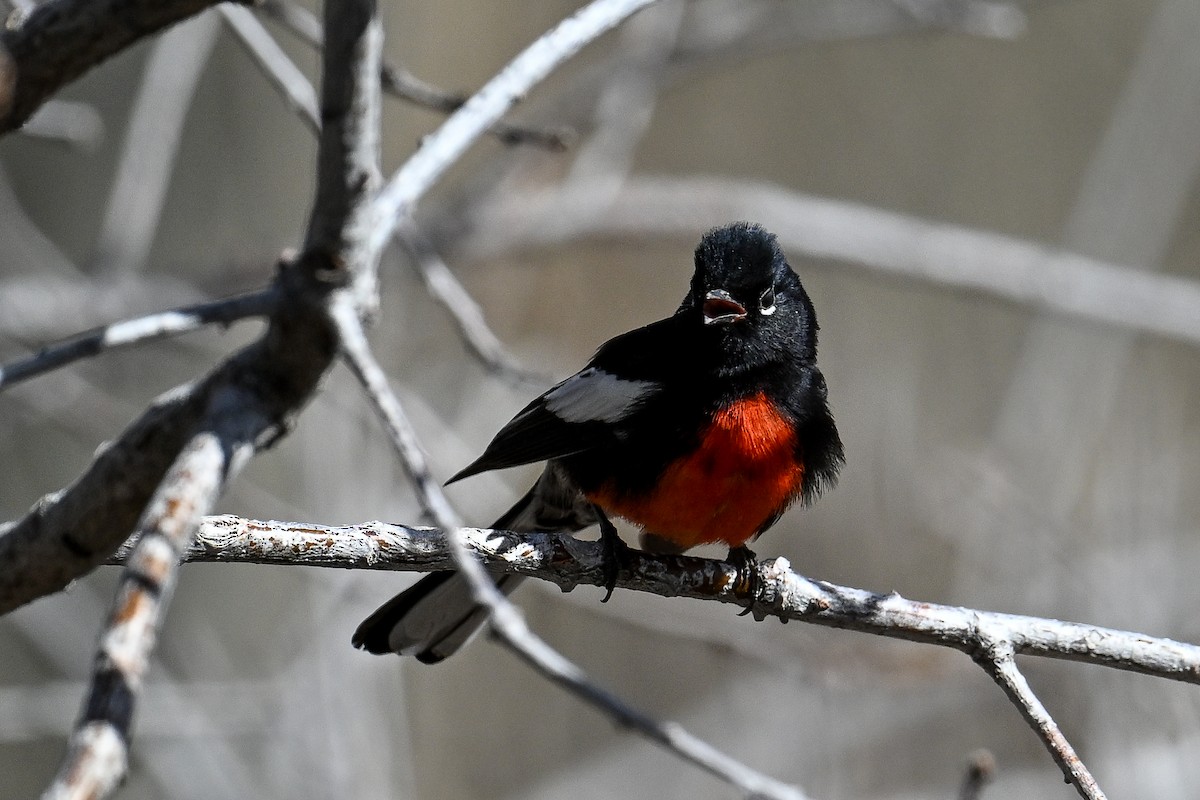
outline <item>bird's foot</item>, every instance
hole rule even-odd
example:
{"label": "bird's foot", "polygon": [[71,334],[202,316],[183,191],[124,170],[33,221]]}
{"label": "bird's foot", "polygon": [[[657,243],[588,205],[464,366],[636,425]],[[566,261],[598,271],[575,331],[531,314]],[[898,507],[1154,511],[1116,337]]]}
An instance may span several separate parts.
{"label": "bird's foot", "polygon": [[604,573],[606,593],[601,602],[606,603],[611,597],[615,588],[621,569],[628,566],[631,557],[632,549],[620,537],[615,527],[603,512],[596,508],[601,533],[602,557],[602,568]]}
{"label": "bird's foot", "polygon": [[745,546],[730,547],[725,561],[736,569],[737,575],[734,585],[735,594],[749,596],[749,601],[745,609],[741,612],[741,616],[751,613],[758,600],[760,588],[759,563],[755,553]]}

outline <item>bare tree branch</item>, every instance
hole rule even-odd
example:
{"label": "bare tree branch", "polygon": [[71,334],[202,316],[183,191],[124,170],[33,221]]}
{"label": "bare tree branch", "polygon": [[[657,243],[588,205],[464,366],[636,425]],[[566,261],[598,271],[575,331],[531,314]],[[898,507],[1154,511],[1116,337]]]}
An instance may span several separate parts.
{"label": "bare tree branch", "polygon": [[[467,95],[446,92],[420,79],[407,70],[395,64],[385,62],[382,75],[383,89],[390,95],[445,114],[455,113],[466,101]],[[543,148],[553,152],[565,152],[578,136],[572,128],[564,126],[537,126],[497,120],[488,127],[488,132],[506,145],[526,145]]]}
{"label": "bare tree branch", "polygon": [[226,324],[249,317],[269,315],[275,308],[279,299],[278,291],[271,288],[240,296],[152,314],[111,324],[91,333],[81,334],[64,342],[44,347],[36,354],[0,366],[0,391],[19,383],[84,358],[95,356],[107,351],[193,331],[212,324]]}
{"label": "bare tree branch", "polygon": [[[180,794],[178,764],[155,756],[159,751],[152,739],[165,728],[177,731],[194,726],[207,732],[203,747],[189,749],[187,760],[192,779],[219,796],[240,797],[267,797],[259,762],[252,770],[236,740],[225,740],[219,732],[225,725],[234,730],[245,729],[252,718],[273,717],[271,696],[265,685],[223,686],[228,692],[223,701],[216,699],[217,686],[195,684],[194,664],[175,664],[159,659],[152,665],[152,674],[142,686],[136,733],[146,750],[136,764],[140,777],[152,783],[151,790],[159,796]],[[103,622],[113,598],[103,598],[97,585],[82,584],[74,586],[75,602],[83,607],[67,619],[53,611],[53,603],[35,604],[5,618],[5,625],[19,634],[47,668],[65,676],[80,673],[79,643],[94,639]],[[57,737],[70,732],[88,687],[82,680],[43,684],[43,696],[50,705],[42,708],[46,717],[39,738]],[[22,711],[8,705],[0,715],[19,725]],[[215,643],[208,642],[204,649],[211,653]]]}
{"label": "bare tree branch", "polygon": [[199,419],[211,384],[228,379],[228,365],[192,391],[177,391],[160,398],[114,442],[105,447],[87,469],[70,487],[43,497],[23,519],[0,526],[0,561],[6,568],[0,571],[0,614],[64,587],[71,581],[94,568],[128,536],[157,485]]}
{"label": "bare tree branch", "polygon": [[992,677],[1021,712],[1024,718],[1039,736],[1066,777],[1067,782],[1075,786],[1080,795],[1088,800],[1107,800],[1105,796],[1088,770],[1065,737],[1060,728],[1033,692],[1024,676],[1017,668],[1010,642],[998,642],[995,647],[988,648],[976,655],[976,660]]}
{"label": "bare tree branch", "polygon": [[[409,249],[431,295],[451,313],[468,348],[488,370],[515,384],[545,386],[549,380],[526,369],[511,355],[487,325],[477,304],[416,228],[410,225],[402,233],[401,240]],[[240,7],[224,5],[218,8],[249,52],[315,132],[319,133],[321,124],[313,88],[249,10]],[[293,25],[321,47],[324,41],[323,29],[307,10],[289,3],[269,3],[273,14]],[[394,82],[396,69],[384,65],[382,86],[388,86],[389,75]],[[460,107],[465,100],[457,99],[454,108]]]}
{"label": "bare tree branch", "polygon": [[[423,81],[397,65],[383,61],[381,67],[382,88],[386,93],[432,110],[447,114],[457,111],[466,102],[466,96],[447,92]],[[318,19],[308,9],[286,0],[267,0],[255,6],[257,10],[271,17],[308,44],[317,48],[324,47],[324,30]],[[488,131],[507,144],[529,144],[557,151],[564,151],[576,134],[567,128],[551,129],[511,124],[503,121],[497,121]]]}
{"label": "bare tree branch", "polygon": [[[572,53],[652,0],[597,0],[538,41],[461,108],[372,199],[379,180],[379,83],[397,80],[381,62],[381,36],[371,0],[330,0],[325,7],[329,38],[320,119],[311,100],[305,107],[311,126],[327,123],[321,137],[318,189],[302,257],[286,267],[271,288],[256,295],[271,320],[266,335],[198,382],[160,401],[95,461],[73,486],[44,500],[26,518],[0,528],[0,614],[92,568],[137,518],[139,534],[98,656],[92,691],[62,774],[47,796],[107,795],[126,768],[129,724],[136,695],[174,579],[174,565],[196,525],[245,458],[284,432],[289,418],[311,395],[338,345],[382,417],[424,504],[447,535],[417,557],[463,570],[493,615],[492,627],[504,643],[551,680],[607,711],[613,718],[754,796],[803,797],[797,790],[754,772],[675,727],[649,718],[601,688],[532,633],[514,607],[498,594],[470,550],[491,550],[493,570],[544,570],[563,586],[563,564],[593,560],[581,582],[599,583],[599,554],[569,537],[544,537],[557,560],[522,566],[538,549],[532,537],[465,530],[429,472],[418,439],[367,344],[363,323],[376,308],[379,255],[420,198],[454,161],[521,96]],[[1084,797],[1104,796],[1015,666],[1019,652],[1090,662],[1196,683],[1200,681],[1200,648],[1102,628],[925,604],[809,580],[792,572],[785,558],[762,564],[759,595],[740,598],[733,568],[701,559],[638,557],[622,584],[673,595],[694,590],[711,599],[751,601],[757,618],[770,615],[959,648],[988,670],[1031,724]],[[866,209],[867,222],[852,226],[844,203],[823,239],[796,249],[958,286],[989,291],[1047,307],[1200,341],[1196,318],[1200,289],[1189,283],[1140,285],[1114,267],[997,236],[925,223]],[[15,16],[14,32],[0,33],[0,117],[11,130],[51,89],[78,74],[65,59],[54,64],[60,75],[30,87],[24,82],[26,65],[39,66],[20,33],[34,25],[57,54],[73,34],[59,16],[86,13],[76,0],[53,0]],[[172,317],[170,312],[117,325],[48,350],[0,372],[0,386],[114,346],[193,329],[221,317]],[[507,356],[472,303],[442,264],[442,293],[457,305],[464,336],[497,364]],[[269,35],[241,8],[226,16],[277,81],[285,81]],[[623,221],[620,182],[612,182],[604,200],[619,199],[611,218],[566,220],[538,235],[568,237],[608,225],[636,229],[644,220]],[[939,0],[897,0],[894,5],[921,25],[976,25]],[[941,271],[940,263],[983,241],[995,248],[974,262],[983,273]],[[1138,303],[1167,303],[1167,327],[1150,328]],[[146,11],[143,2],[100,0],[101,13]],[[1004,261],[1020,255],[1019,267],[996,279],[989,258]],[[969,2],[976,21],[1008,5]],[[377,558],[386,548],[377,530],[371,537]],[[801,213],[821,221],[820,202]],[[101,30],[99,38],[143,35]],[[87,41],[82,48],[94,55],[105,50]],[[1086,293],[1103,277],[1101,296]],[[133,251],[144,251],[150,240],[137,239]],[[900,254],[879,252],[901,241]],[[877,227],[885,236],[859,240]],[[292,85],[293,98],[310,86]],[[796,233],[791,222],[773,226]]]}
{"label": "bare tree branch", "polygon": [[255,15],[246,8],[222,3],[217,7],[227,24],[252,58],[257,62],[273,85],[283,94],[290,108],[295,111],[314,133],[319,134],[321,123],[316,92],[311,83],[275,41]]}
{"label": "bare tree branch", "polygon": [[213,413],[181,453],[151,500],[135,534],[137,540],[127,560],[125,571],[100,641],[89,692],[62,766],[43,798],[100,798],[109,796],[127,773],[129,736],[136,699],[140,691],[159,627],[174,588],[180,553],[187,548],[202,516],[212,509],[223,485],[251,455],[255,435],[267,422],[257,417],[256,404],[250,399],[221,393],[213,397]]}
{"label": "bare tree branch", "polygon": [[29,13],[18,27],[0,30],[0,87],[10,81],[10,91],[0,88],[0,135],[20,127],[41,104],[61,87],[142,37],[155,33],[214,4],[214,0],[46,0]]}
{"label": "bare tree branch", "polygon": [[[882,594],[811,579],[792,571],[787,559],[780,557],[760,564],[757,611],[774,617],[952,648],[973,656],[998,642],[1009,642],[1015,654],[1087,663],[1188,683],[1200,685],[1200,646],[1088,624],[964,608],[910,600],[895,593]],[[232,515],[204,519],[195,542],[182,558],[191,562],[243,563],[393,571],[434,571],[455,566],[446,534],[440,529],[376,522],[339,526],[244,519]],[[493,574],[510,573],[539,578],[568,591],[580,585],[603,586],[602,552],[599,543],[579,540],[568,534],[521,533],[465,527],[460,530],[467,547]],[[628,570],[623,569],[616,585],[627,590],[721,602],[744,608],[752,599],[737,585],[737,570],[725,561],[688,556],[663,556],[632,550]],[[122,563],[128,543],[108,563]]]}
{"label": "bare tree branch", "polygon": [[359,316],[372,314],[378,302],[377,285],[380,248],[371,248],[366,244],[373,223],[369,200],[380,181],[379,165],[381,108],[379,81],[379,65],[382,49],[382,29],[376,16],[374,0],[348,0],[326,4],[326,29],[329,33],[324,53],[321,105],[322,132],[318,155],[318,185],[304,245],[305,252],[321,254],[328,259],[326,279],[351,287]]}

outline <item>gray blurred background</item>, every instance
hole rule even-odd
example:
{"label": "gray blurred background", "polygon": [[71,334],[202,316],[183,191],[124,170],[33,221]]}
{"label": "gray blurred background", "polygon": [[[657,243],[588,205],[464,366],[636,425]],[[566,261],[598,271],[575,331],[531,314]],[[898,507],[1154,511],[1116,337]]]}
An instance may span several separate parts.
{"label": "gray blurred background", "polygon": [[[1200,5],[1193,0],[1026,2],[699,0],[655,6],[569,64],[516,109],[512,120],[577,130],[568,153],[482,141],[421,207],[417,222],[522,362],[555,378],[570,374],[606,337],[673,312],[685,289],[699,232],[733,218],[759,219],[780,234],[819,311],[822,365],[848,457],[840,484],[810,509],[792,511],[757,546],[810,576],[930,601],[1090,622],[1198,642],[1200,360],[1195,343],[1101,321],[1115,312],[1085,290],[1027,282],[1002,295],[913,273],[945,259],[945,240],[958,236],[964,274],[986,269],[994,234],[1140,271],[1196,281],[1200,248]],[[546,683],[487,640],[437,668],[354,652],[348,640],[358,620],[414,576],[207,564],[185,567],[134,726],[133,766],[122,798],[728,798],[733,791],[634,737]],[[62,96],[94,107],[104,138],[88,148],[17,135],[0,142],[0,359],[104,321],[264,285],[280,250],[300,243],[314,182],[315,140],[214,15],[177,28],[167,46],[142,43],[69,87]],[[729,607],[620,592],[604,607],[595,588],[566,595],[535,585],[517,595],[536,630],[625,698],[819,798],[954,798],[971,751],[987,747],[999,766],[986,798],[1073,798],[1039,741],[984,673],[958,652],[808,626],[737,618]],[[1,518],[10,519],[71,479],[153,396],[191,378],[255,333],[251,323],[101,357],[0,395]],[[1112,798],[1200,797],[1200,693],[1196,688],[1095,667],[1024,659],[1028,678]],[[221,505],[230,514],[320,522],[422,521],[402,473],[347,373],[339,368],[289,438],[252,464]],[[34,797],[53,773],[81,699],[99,622],[110,599],[116,571],[108,568],[0,620],[0,798]],[[537,389],[499,381],[473,360],[401,251],[385,263],[383,312],[373,336],[443,478],[462,466]],[[388,56],[422,78],[457,91],[476,87],[575,3],[384,3]],[[151,161],[170,124],[137,134],[133,110],[148,76],[169,79],[191,50],[199,70],[153,91],[186,108],[160,208],[145,176],[112,208],[124,149]],[[533,469],[471,479],[450,490],[467,520],[486,524],[528,486]],[[441,117],[393,99],[385,111],[385,169],[396,169]],[[817,196],[831,199],[833,249],[805,238]],[[1086,307],[1079,316],[1013,298],[1032,286]],[[317,56],[269,22],[294,61],[315,79]],[[878,240],[870,207],[909,238]]]}

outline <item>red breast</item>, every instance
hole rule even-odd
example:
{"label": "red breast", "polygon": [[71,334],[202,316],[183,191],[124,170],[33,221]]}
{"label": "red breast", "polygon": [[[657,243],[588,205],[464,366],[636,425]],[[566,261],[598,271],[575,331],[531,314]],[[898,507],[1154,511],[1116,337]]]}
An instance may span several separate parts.
{"label": "red breast", "polygon": [[716,413],[692,452],[669,464],[652,491],[634,495],[618,492],[610,481],[588,494],[588,498],[609,513],[626,518],[652,534],[684,550],[702,544],[721,542],[733,547],[746,543],[769,521],[800,495],[805,469],[797,457],[795,427],[763,393],[733,403]]}

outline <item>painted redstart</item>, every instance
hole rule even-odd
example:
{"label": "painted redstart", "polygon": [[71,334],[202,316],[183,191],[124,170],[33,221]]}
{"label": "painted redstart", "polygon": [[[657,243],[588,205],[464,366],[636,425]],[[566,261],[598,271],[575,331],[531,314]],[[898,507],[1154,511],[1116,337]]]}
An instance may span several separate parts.
{"label": "painted redstart", "polygon": [[[695,252],[695,269],[689,292],[674,315],[603,343],[586,367],[536,398],[501,429],[480,457],[450,479],[546,460],[545,471],[528,493],[492,525],[493,529],[526,532],[578,531],[599,521],[607,546],[623,547],[606,515],[619,516],[641,527],[641,546],[652,552],[679,553],[700,544],[728,544],[732,562],[754,557],[744,546],[769,528],[794,501],[810,502],[836,479],[844,451],[827,404],[826,383],[816,364],[817,323],[812,303],[773,236],[758,225],[738,222],[706,232]],[[396,652],[430,664],[443,660],[464,644],[486,619],[463,578],[450,571],[433,573],[382,606],[356,629],[353,645],[377,654]],[[514,590],[523,578],[507,574],[496,581],[505,594]]]}

